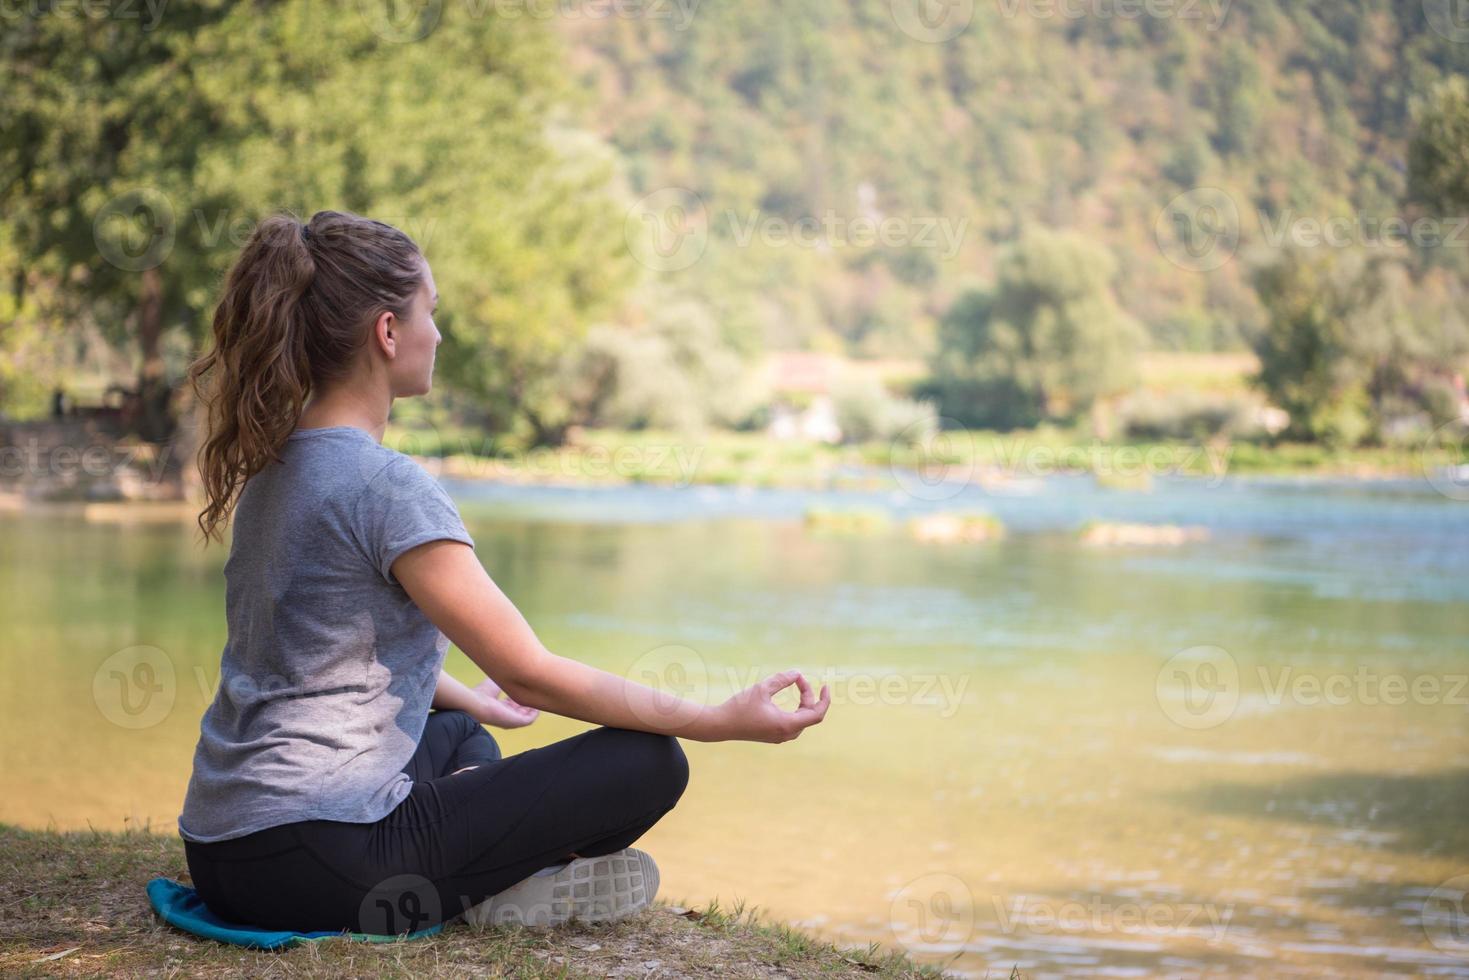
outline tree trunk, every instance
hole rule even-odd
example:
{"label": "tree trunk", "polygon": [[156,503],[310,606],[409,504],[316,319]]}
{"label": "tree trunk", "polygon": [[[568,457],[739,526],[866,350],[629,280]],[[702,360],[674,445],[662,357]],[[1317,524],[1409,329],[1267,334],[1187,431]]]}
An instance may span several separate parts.
{"label": "tree trunk", "polygon": [[137,388],[138,398],[138,412],[135,423],[136,434],[145,441],[162,444],[172,434],[174,423],[169,405],[171,392],[164,374],[164,364],[160,347],[162,329],[163,285],[161,274],[156,267],[141,271],[142,287],[136,312],[138,337],[141,359]]}

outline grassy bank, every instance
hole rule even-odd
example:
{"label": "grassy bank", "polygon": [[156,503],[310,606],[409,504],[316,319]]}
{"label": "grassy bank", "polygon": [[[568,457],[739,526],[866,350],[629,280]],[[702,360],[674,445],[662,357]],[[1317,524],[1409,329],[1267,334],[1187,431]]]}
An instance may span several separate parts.
{"label": "grassy bank", "polygon": [[411,455],[441,458],[446,476],[534,484],[593,485],[638,482],[666,485],[708,484],[798,488],[892,488],[894,469],[915,470],[951,480],[1000,483],[1077,472],[1133,486],[1152,477],[1189,476],[1210,479],[1238,475],[1364,478],[1393,477],[1421,478],[1425,471],[1469,462],[1459,447],[1411,445],[1338,449],[1312,444],[1233,442],[1154,442],[1108,443],[1058,428],[1011,433],[972,431],[945,432],[925,449],[893,441],[840,446],[778,441],[760,433],[714,432],[696,436],[646,431],[587,430],[559,449],[503,450],[490,438],[474,430],[408,424],[389,426],[384,443]]}
{"label": "grassy bank", "polygon": [[938,969],[919,967],[898,954],[867,948],[846,950],[760,917],[753,909],[687,908],[661,900],[655,907],[619,923],[575,925],[556,929],[499,929],[482,932],[454,923],[437,936],[409,943],[369,944],[332,940],[275,953],[253,952],[193,938],[160,922],[147,904],[144,883],[158,875],[188,880],[182,846],[176,837],[147,833],[33,833],[0,824],[0,874],[4,875],[0,923],[0,976],[158,976],[251,977],[270,975],[313,977],[364,976],[414,977],[505,976],[540,978],[626,976],[649,977],[940,977]]}

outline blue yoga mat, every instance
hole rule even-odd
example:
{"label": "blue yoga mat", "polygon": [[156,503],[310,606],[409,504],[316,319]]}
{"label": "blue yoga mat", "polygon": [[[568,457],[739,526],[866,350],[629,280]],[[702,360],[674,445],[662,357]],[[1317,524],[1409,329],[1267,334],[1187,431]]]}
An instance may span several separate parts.
{"label": "blue yoga mat", "polygon": [[173,880],[160,877],[149,881],[146,888],[150,903],[160,917],[173,926],[195,935],[229,944],[253,949],[272,950],[323,939],[340,938],[369,942],[396,942],[427,937],[438,933],[444,927],[440,924],[408,934],[384,936],[347,932],[305,932],[270,930],[226,921],[209,910],[194,889]]}

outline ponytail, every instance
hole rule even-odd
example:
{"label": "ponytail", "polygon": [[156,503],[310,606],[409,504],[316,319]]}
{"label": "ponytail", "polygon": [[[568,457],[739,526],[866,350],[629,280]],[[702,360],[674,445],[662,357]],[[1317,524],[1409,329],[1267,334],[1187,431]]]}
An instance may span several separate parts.
{"label": "ponytail", "polygon": [[355,353],[366,343],[370,326],[384,310],[403,317],[424,275],[421,252],[408,236],[386,224],[353,215],[324,210],[304,225],[291,215],[273,215],[259,224],[232,266],[212,322],[214,347],[189,367],[189,381],[207,410],[206,434],[197,458],[207,502],[197,521],[205,539],[219,539],[246,481],[274,459],[298,423],[311,392],[348,374]]}

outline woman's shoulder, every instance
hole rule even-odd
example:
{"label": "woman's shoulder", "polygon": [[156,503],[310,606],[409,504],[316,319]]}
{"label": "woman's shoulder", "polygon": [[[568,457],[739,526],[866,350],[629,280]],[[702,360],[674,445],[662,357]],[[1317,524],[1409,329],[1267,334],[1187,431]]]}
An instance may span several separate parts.
{"label": "woman's shoulder", "polygon": [[319,430],[299,430],[289,441],[290,446],[301,458],[310,459],[313,468],[327,469],[337,478],[331,482],[345,481],[357,484],[361,490],[380,484],[435,480],[418,460],[390,445],[381,443],[365,430],[344,426]]}
{"label": "woman's shoulder", "polygon": [[416,458],[387,445],[377,445],[360,458],[364,477],[360,495],[365,506],[409,499],[438,498],[447,501],[448,495],[435,476]]}

